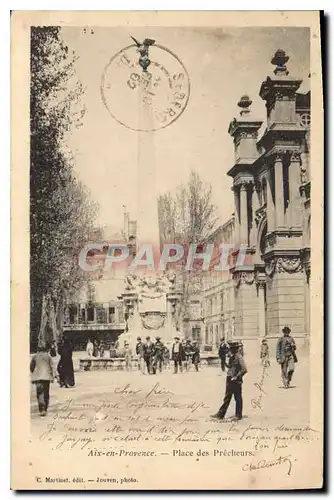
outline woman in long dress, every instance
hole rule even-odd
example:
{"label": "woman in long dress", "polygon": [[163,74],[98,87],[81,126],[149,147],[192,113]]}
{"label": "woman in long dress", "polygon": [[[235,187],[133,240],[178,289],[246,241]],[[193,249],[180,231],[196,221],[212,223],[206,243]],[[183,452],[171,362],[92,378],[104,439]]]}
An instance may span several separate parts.
{"label": "woman in long dress", "polygon": [[64,388],[73,387],[75,384],[73,361],[72,357],[73,351],[73,347],[68,339],[64,339],[60,344],[58,350],[60,357],[57,369],[58,369],[60,387],[66,387]]}

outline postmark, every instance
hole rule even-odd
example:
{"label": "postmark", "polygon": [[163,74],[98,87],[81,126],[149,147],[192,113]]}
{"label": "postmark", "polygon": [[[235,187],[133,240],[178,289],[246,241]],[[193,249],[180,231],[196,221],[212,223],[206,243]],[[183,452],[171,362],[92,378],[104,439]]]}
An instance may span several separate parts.
{"label": "postmark", "polygon": [[190,95],[190,78],[182,61],[170,50],[158,44],[152,45],[150,49],[150,64],[148,70],[144,72],[140,65],[137,46],[133,44],[124,48],[112,56],[103,73],[101,83],[101,94],[103,102],[111,116],[120,124],[129,129],[136,131],[150,132],[165,128],[175,122],[186,109]]}

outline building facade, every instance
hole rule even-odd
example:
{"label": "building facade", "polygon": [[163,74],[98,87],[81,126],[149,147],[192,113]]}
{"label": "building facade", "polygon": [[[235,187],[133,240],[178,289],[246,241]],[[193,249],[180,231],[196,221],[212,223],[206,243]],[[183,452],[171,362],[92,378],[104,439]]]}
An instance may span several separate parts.
{"label": "building facade", "polygon": [[[204,321],[208,340],[214,344],[225,332],[222,319],[226,315],[234,319],[228,335],[248,341],[264,338],[278,338],[284,325],[289,325],[299,344],[306,345],[310,330],[309,308],[311,191],[309,169],[310,92],[298,92],[302,81],[290,75],[286,65],[289,58],[283,50],[278,50],[271,61],[275,68],[273,72],[261,85],[260,94],[266,105],[267,119],[265,124],[253,118],[250,108],[252,103],[248,96],[243,96],[238,104],[241,110],[239,117],[232,120],[229,126],[229,132],[233,140],[235,152],[235,162],[227,174],[231,177],[235,203],[233,231],[235,248],[229,278],[214,285],[214,277],[210,281],[210,286],[204,286]],[[233,290],[233,306],[226,307],[223,299],[219,300],[219,296],[228,289]],[[247,245],[246,259],[243,265],[237,265],[239,245]],[[260,130],[264,129],[263,135],[259,135]]]}

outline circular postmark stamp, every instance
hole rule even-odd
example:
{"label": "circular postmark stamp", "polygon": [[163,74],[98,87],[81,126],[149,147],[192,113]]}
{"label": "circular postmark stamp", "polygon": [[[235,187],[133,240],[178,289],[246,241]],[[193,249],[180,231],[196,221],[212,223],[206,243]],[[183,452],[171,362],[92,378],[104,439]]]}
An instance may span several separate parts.
{"label": "circular postmark stamp", "polygon": [[176,121],[186,109],[190,94],[190,79],[185,67],[179,58],[167,48],[157,44],[150,46],[149,59],[149,65],[144,72],[139,60],[137,46],[133,44],[122,49],[112,57],[106,67],[102,76],[101,87],[102,100],[110,114],[117,122],[129,129],[149,132],[164,128]]}

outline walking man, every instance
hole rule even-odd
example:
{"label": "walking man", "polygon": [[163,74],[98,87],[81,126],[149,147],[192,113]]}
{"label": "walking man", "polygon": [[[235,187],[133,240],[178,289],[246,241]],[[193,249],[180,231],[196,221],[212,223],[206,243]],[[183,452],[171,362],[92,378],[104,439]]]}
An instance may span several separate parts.
{"label": "walking man", "polygon": [[269,348],[268,343],[266,339],[263,339],[262,341],[260,355],[261,362],[264,367],[266,367],[270,366],[269,355]]}
{"label": "walking man", "polygon": [[127,371],[132,371],[132,350],[130,347],[128,342],[125,342],[124,347],[125,369],[126,368]]}
{"label": "walking man", "polygon": [[164,349],[164,345],[162,341],[161,342],[161,337],[157,336],[156,341],[154,345],[154,353],[152,367],[153,374],[157,374],[156,373],[158,367],[160,373],[162,372],[163,360]]}
{"label": "walking man", "polygon": [[180,338],[176,335],[172,348],[172,358],[174,362],[174,374],[178,373],[178,368],[180,367],[181,374],[183,371],[183,367],[182,362],[184,358],[184,350],[183,346],[180,342]]}
{"label": "walking man", "polygon": [[223,420],[233,395],[236,403],[236,404],[234,421],[242,419],[242,410],[243,406],[242,393],[242,388],[243,376],[248,372],[244,361],[239,351],[240,344],[236,341],[229,342],[230,354],[229,362],[227,364],[228,370],[226,380],[226,389],[223,403],[216,414],[211,417]]}
{"label": "walking man", "polygon": [[146,337],[146,342],[144,345],[144,360],[146,364],[147,368],[147,373],[151,375],[152,369],[152,361],[154,350],[154,345],[149,336]]}
{"label": "walking man", "polygon": [[281,366],[281,374],[284,387],[287,388],[289,387],[295,367],[295,362],[298,362],[297,357],[295,353],[296,349],[296,345],[294,339],[290,334],[292,330],[286,325],[282,330],[283,336],[278,340],[276,350],[276,357],[277,361]]}
{"label": "walking man", "polygon": [[191,339],[187,339],[185,344],[184,346],[185,364],[186,371],[189,371],[192,358],[193,354],[193,347],[191,341]]}
{"label": "walking man", "polygon": [[141,339],[141,337],[137,337],[136,352],[138,363],[138,369],[143,375],[144,373],[144,358],[143,360],[144,352],[144,345]]}
{"label": "walking man", "polygon": [[43,344],[38,347],[38,352],[32,357],[30,365],[30,371],[32,375],[32,382],[36,387],[36,393],[40,416],[42,417],[46,416],[49,404],[50,396],[50,382],[54,382],[54,370],[51,356],[47,352],[47,347]]}
{"label": "walking man", "polygon": [[193,352],[192,357],[192,363],[193,363],[195,367],[195,371],[197,372],[199,371],[200,355],[200,350],[197,341],[193,341],[193,345],[192,348]]}
{"label": "walking man", "polygon": [[228,352],[228,347],[226,343],[224,338],[221,338],[221,341],[218,354],[221,361],[221,369],[224,373],[225,372],[226,360],[226,356]]}

